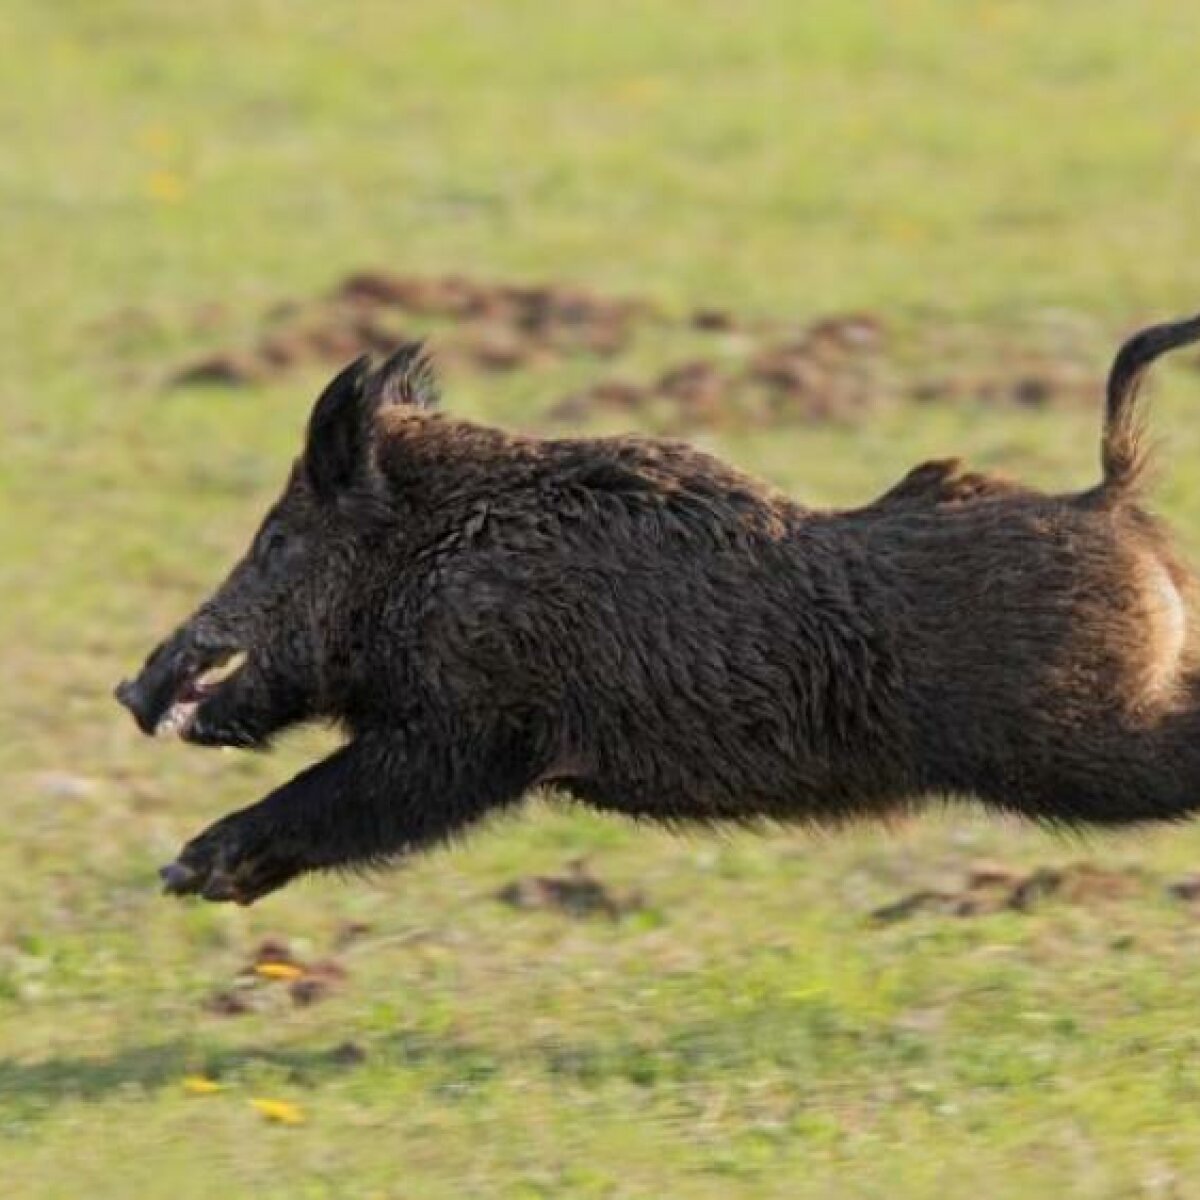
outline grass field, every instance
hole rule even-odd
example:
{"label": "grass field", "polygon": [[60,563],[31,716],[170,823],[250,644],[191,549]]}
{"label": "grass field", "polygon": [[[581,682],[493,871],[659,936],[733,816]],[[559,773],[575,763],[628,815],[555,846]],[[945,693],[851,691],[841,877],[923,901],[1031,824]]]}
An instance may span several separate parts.
{"label": "grass field", "polygon": [[[0,784],[0,1188],[6,1197],[1017,1197],[1200,1196],[1200,910],[1166,888],[1200,864],[1200,832],[1189,828],[1080,840],[978,818],[964,807],[901,827],[832,835],[670,836],[541,804],[456,849],[370,881],[310,880],[247,911],[172,903],[156,894],[154,868],[204,823],[254,798],[313,757],[324,736],[303,734],[266,759],[146,743],[108,697],[112,685],[224,572],[282,479],[322,372],[304,369],[254,389],[164,389],[172,365],[241,336],[277,301],[317,294],[359,266],[569,283],[650,297],[669,310],[710,303],[798,322],[849,308],[877,312],[900,331],[947,322],[985,348],[992,331],[1065,322],[1095,370],[1130,324],[1200,307],[1200,8],[1170,0],[806,3],[450,2],[10,0],[0,8],[0,530]],[[1094,478],[1099,408],[898,404],[852,424],[704,432],[706,444],[815,503],[864,499],[924,456],[954,452],[1062,488]],[[880,925],[869,913],[918,889],[952,884],[983,859],[1017,870],[1087,861],[1129,882],[967,919],[932,911]],[[1200,375],[1178,363],[1162,371],[1153,420],[1165,452],[1158,500],[1193,548],[1200,548]],[[452,370],[447,404],[458,412],[536,426],[550,401],[596,368],[569,361],[503,376]],[[639,889],[645,905],[618,922],[504,908],[496,889],[579,858],[616,891]],[[248,987],[252,1012],[212,1012],[264,938],[286,939],[302,959],[336,956],[347,975],[320,1004],[294,1006],[282,981]],[[644,336],[633,360],[662,357]]]}

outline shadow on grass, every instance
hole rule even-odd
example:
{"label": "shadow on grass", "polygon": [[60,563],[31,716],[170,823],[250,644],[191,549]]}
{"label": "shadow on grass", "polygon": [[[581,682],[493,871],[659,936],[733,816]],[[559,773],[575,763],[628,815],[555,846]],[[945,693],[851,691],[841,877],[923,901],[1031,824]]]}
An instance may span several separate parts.
{"label": "shadow on grass", "polygon": [[148,1096],[162,1088],[181,1087],[185,1077],[198,1074],[228,1083],[263,1071],[278,1076],[295,1086],[313,1087],[367,1064],[386,1070],[418,1070],[428,1076],[431,1089],[452,1094],[458,1089],[482,1085],[503,1072],[504,1060],[486,1047],[421,1031],[399,1031],[371,1036],[363,1045],[349,1040],[317,1047],[237,1046],[205,1046],[184,1038],[131,1047],[106,1056],[61,1055],[30,1062],[0,1059],[0,1136],[51,1114],[58,1105],[81,1101],[99,1101],[118,1094],[133,1098]]}
{"label": "shadow on grass", "polygon": [[179,1085],[186,1076],[199,1073],[228,1082],[263,1072],[279,1076],[298,1087],[314,1087],[362,1066],[378,1073],[417,1071],[430,1091],[450,1098],[468,1095],[502,1078],[517,1064],[523,1072],[532,1066],[556,1084],[588,1090],[615,1081],[649,1087],[668,1082],[690,1082],[719,1076],[730,1070],[777,1069],[793,1072],[831,1066],[868,1035],[877,1053],[901,1067],[909,1058],[890,1030],[867,1031],[817,1005],[771,1005],[723,1020],[688,1021],[638,1039],[612,1030],[609,1035],[523,1040],[500,1047],[425,1030],[394,1030],[367,1034],[362,1042],[305,1047],[253,1046],[204,1046],[186,1038],[133,1047],[105,1057],[57,1056],[34,1062],[0,1061],[0,1133],[48,1115],[60,1104],[104,1099],[117,1093],[132,1097]]}
{"label": "shadow on grass", "polygon": [[119,1092],[136,1095],[181,1082],[186,1076],[201,1073],[214,1078],[235,1077],[247,1069],[267,1067],[297,1082],[312,1083],[352,1068],[360,1058],[343,1046],[319,1049],[289,1049],[245,1047],[200,1049],[193,1043],[182,1039],[131,1048],[106,1057],[58,1056],[31,1062],[0,1060],[0,1127],[7,1116],[24,1119],[47,1114],[57,1104],[79,1100],[97,1100]]}

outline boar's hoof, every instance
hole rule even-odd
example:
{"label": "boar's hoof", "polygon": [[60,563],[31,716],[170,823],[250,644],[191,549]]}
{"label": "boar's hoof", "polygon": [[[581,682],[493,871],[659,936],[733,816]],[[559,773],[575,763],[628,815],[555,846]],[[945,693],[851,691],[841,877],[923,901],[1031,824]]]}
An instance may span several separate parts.
{"label": "boar's hoof", "polygon": [[186,895],[196,891],[200,881],[199,872],[179,861],[175,861],[160,869],[159,874],[164,886],[164,891],[169,894],[180,895]]}
{"label": "boar's hoof", "polygon": [[219,868],[202,871],[181,861],[176,861],[160,869],[159,874],[163,882],[165,893],[178,896],[199,895],[202,899],[214,902],[233,902],[244,905],[251,903],[262,891],[253,891],[250,886],[240,886],[234,876]]}
{"label": "boar's hoof", "polygon": [[162,868],[159,873],[166,893],[179,896],[197,895],[204,900],[248,905],[289,882],[300,870],[296,855],[281,854],[278,847],[256,834],[255,829],[235,815],[219,822],[185,846],[176,861]]}
{"label": "boar's hoof", "polygon": [[233,901],[240,904],[248,904],[254,898],[239,890],[233,878],[220,870],[210,873],[200,892],[201,897],[206,900],[214,902]]}

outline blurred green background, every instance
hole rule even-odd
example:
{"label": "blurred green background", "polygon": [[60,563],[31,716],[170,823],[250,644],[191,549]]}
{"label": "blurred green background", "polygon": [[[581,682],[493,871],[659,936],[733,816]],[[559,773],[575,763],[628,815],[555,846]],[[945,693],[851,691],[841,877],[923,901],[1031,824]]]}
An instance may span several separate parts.
{"label": "blurred green background", "polygon": [[[0,780],[0,1171],[6,1196],[29,1197],[799,1197],[1200,1196],[1199,915],[1181,884],[1200,860],[1200,834],[1189,828],[1083,840],[981,819],[964,807],[892,829],[675,837],[542,804],[448,852],[372,880],[309,880],[247,912],[171,903],[156,895],[154,868],[204,823],[255,798],[321,750],[323,735],[301,734],[269,758],[245,758],[144,741],[108,697],[112,684],[221,577],[281,481],[328,363],[304,362],[244,387],[169,387],[181,363],[250,344],[279,304],[313,302],[355,269],[566,285],[647,299],[663,314],[611,362],[567,353],[498,373],[446,355],[450,410],[546,431],[555,401],[615,372],[646,378],[697,352],[740,362],[737,338],[704,341],[685,315],[710,305],[782,331],[851,310],[882,324],[899,380],[941,372],[969,382],[1047,347],[1098,379],[1118,337],[1138,322],[1200,307],[1200,7],[1166,0],[876,0],[872,3],[374,2],[7,0],[0,9],[0,615]],[[1096,402],[994,403],[974,384],[932,403],[900,385],[854,419],[700,423],[682,431],[814,504],[865,500],[924,456],[951,453],[1061,489],[1096,476]],[[1164,450],[1157,499],[1192,547],[1200,530],[1196,358],[1161,370],[1152,426]],[[619,919],[507,908],[495,892],[530,875],[562,875],[576,857],[617,896],[640,892],[641,906]],[[1082,862],[1043,902],[961,917],[936,896],[905,920],[873,922],[872,911],[920,891],[993,888]],[[266,937],[306,964],[333,957],[316,1003],[296,1003],[290,970],[243,975]],[[650,411],[582,417],[578,427],[660,427]]]}

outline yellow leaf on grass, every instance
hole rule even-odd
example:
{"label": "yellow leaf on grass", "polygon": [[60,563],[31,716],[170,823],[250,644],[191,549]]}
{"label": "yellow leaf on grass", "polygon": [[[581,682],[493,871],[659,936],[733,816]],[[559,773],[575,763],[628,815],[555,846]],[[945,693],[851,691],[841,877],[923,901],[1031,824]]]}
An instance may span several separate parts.
{"label": "yellow leaf on grass", "polygon": [[194,1075],[185,1077],[182,1082],[183,1089],[188,1093],[194,1095],[209,1095],[222,1090],[222,1085],[207,1076]]}
{"label": "yellow leaf on grass", "polygon": [[305,1118],[301,1109],[296,1105],[287,1101],[259,1098],[255,1098],[250,1101],[253,1108],[267,1120],[276,1123],[288,1125],[298,1125],[304,1123]]}
{"label": "yellow leaf on grass", "polygon": [[302,968],[290,963],[274,962],[258,963],[255,967],[256,974],[265,979],[281,981],[290,981],[300,978],[304,973]]}
{"label": "yellow leaf on grass", "polygon": [[185,189],[182,179],[176,173],[169,170],[160,169],[150,172],[146,179],[146,190],[152,200],[163,203],[173,203],[182,199]]}

